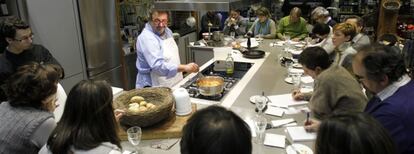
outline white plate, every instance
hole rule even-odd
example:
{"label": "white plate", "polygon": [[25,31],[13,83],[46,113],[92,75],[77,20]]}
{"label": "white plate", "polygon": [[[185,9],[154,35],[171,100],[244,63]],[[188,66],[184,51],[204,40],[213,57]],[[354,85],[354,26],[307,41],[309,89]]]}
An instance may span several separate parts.
{"label": "white plate", "polygon": [[300,69],[303,67],[302,65],[298,63],[294,63],[292,66],[292,67]]}
{"label": "white plate", "polygon": [[255,96],[251,96],[249,99],[249,101],[253,104],[255,104],[255,101],[257,97],[261,97],[261,95],[253,95]]}
{"label": "white plate", "polygon": [[[304,83],[309,83],[313,82],[313,79],[309,76],[302,76],[301,78],[301,82]],[[292,84],[293,82],[292,81],[292,77],[287,77],[283,80],[287,83]]]}
{"label": "white plate", "polygon": [[[295,144],[290,145],[286,147],[286,153],[289,154],[313,154],[313,153],[312,149],[305,145],[301,144],[299,144],[295,143]],[[294,146],[297,151],[297,152],[291,147]]]}
{"label": "white plate", "polygon": [[301,54],[303,50],[291,50],[290,52],[294,55],[300,55]]}
{"label": "white plate", "polygon": [[292,68],[291,70],[290,68],[290,73],[294,74],[298,73],[299,75],[299,73],[302,74],[304,73],[304,70],[302,69]]}
{"label": "white plate", "polygon": [[304,44],[297,44],[294,46],[300,48],[304,47]]}

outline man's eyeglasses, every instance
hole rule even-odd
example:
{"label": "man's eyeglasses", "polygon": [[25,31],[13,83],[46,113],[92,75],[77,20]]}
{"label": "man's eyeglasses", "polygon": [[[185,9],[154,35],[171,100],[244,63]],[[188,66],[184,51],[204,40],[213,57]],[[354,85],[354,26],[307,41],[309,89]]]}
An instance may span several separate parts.
{"label": "man's eyeglasses", "polygon": [[21,39],[15,39],[13,40],[18,41],[20,42],[30,39],[28,38],[33,39],[34,35],[33,33],[28,36],[26,36]]}
{"label": "man's eyeglasses", "polygon": [[161,23],[163,23],[165,26],[168,22],[168,20],[161,20],[155,19],[154,18],[153,23],[157,25]]}

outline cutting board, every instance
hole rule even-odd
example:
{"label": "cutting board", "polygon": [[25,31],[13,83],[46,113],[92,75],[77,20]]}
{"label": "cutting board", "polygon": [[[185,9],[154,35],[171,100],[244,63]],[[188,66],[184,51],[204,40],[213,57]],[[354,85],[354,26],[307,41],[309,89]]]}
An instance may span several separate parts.
{"label": "cutting board", "polygon": [[[142,140],[158,139],[179,138],[181,137],[182,133],[182,129],[184,125],[185,125],[187,121],[196,110],[196,104],[192,103],[192,110],[193,110],[191,114],[184,116],[179,116],[174,113],[176,112],[172,112],[168,118],[153,126],[148,127],[142,129]],[[128,139],[127,135],[124,129],[120,126],[121,130],[119,132],[119,136],[122,141],[127,141]]]}

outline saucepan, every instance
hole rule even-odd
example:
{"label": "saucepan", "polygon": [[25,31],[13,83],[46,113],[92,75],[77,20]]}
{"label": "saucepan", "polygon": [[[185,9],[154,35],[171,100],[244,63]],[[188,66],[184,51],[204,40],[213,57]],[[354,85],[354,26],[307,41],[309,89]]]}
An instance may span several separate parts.
{"label": "saucepan", "polygon": [[198,90],[201,95],[206,96],[214,96],[218,95],[222,93],[224,89],[224,78],[219,76],[206,76],[199,78],[197,81]]}

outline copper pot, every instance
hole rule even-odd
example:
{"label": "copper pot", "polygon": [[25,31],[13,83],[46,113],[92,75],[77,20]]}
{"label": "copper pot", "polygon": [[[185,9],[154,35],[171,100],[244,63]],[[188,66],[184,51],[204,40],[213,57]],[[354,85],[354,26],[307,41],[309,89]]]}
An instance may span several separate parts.
{"label": "copper pot", "polygon": [[219,76],[204,76],[206,77],[199,78],[197,81],[198,90],[201,95],[208,96],[214,96],[218,95],[222,93],[224,89],[224,78]]}

